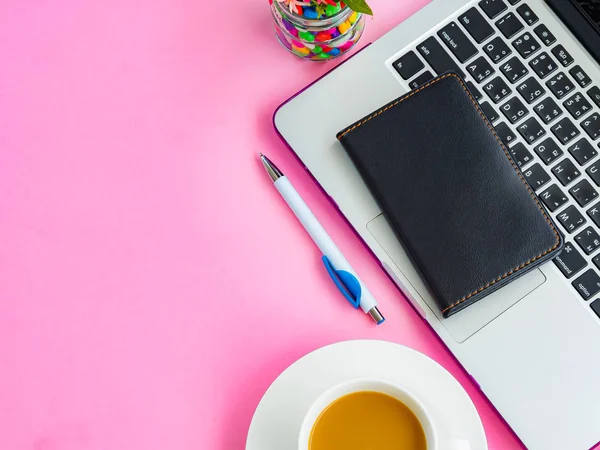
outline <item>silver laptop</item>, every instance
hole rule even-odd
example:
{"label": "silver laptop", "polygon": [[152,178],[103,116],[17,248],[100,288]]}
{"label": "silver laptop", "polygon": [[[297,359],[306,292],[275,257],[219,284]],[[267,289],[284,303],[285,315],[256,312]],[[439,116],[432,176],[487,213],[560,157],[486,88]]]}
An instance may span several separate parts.
{"label": "silver laptop", "polygon": [[[600,442],[600,184],[600,65],[597,60],[600,49],[600,0],[434,0],[418,12],[277,109],[274,119],[276,129],[356,232],[419,315],[441,339],[526,446],[531,449],[585,450]],[[527,179],[565,233],[566,247],[559,257],[446,320],[427,289],[335,135],[341,129],[384,104],[449,69],[462,73]],[[312,122],[309,132],[297,123],[317,111],[323,119]],[[397,299],[378,299],[382,305]]]}

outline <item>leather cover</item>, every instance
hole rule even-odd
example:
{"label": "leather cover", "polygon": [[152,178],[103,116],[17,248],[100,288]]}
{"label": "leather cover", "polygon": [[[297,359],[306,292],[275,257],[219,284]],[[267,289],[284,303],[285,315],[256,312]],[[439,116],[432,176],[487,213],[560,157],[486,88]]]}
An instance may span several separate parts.
{"label": "leather cover", "polygon": [[404,247],[425,280],[445,318],[477,301],[521,275],[557,255],[562,248],[563,237],[510,156],[505,146],[460,77],[454,73],[446,73],[392,102],[340,132],[337,136],[356,166]]}

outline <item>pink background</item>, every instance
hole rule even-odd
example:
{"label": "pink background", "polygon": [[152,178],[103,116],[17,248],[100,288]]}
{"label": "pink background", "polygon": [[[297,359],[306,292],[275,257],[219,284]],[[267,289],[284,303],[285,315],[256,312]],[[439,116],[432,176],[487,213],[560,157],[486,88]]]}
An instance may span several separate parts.
{"label": "pink background", "polygon": [[[62,450],[243,449],[251,416],[267,386],[294,360],[321,346],[346,339],[371,338],[399,342],[431,356],[452,372],[467,390],[478,408],[492,450],[520,448],[515,438],[399,294],[272,131],[271,116],[277,105],[333,66],[300,62],[280,48],[273,35],[267,0],[200,1],[180,0],[132,1],[22,0],[0,3],[0,448],[8,450]],[[381,328],[348,307],[326,276],[318,252],[271,185],[255,154],[265,152],[286,172],[377,297],[388,320]],[[372,1],[376,19],[368,21],[362,45],[377,38],[425,4],[425,0]],[[298,126],[310,133],[312,121],[326,118],[298,117]]]}

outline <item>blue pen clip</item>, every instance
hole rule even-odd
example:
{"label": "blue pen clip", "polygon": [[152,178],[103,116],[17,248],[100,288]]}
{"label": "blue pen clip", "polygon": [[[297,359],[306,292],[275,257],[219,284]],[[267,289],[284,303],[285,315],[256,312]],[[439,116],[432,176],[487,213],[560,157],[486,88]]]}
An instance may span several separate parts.
{"label": "blue pen clip", "polygon": [[328,273],[336,286],[348,301],[354,308],[358,308],[360,304],[361,292],[361,287],[359,282],[356,277],[348,272],[341,270],[336,270],[333,266],[328,258],[324,255],[322,259]]}

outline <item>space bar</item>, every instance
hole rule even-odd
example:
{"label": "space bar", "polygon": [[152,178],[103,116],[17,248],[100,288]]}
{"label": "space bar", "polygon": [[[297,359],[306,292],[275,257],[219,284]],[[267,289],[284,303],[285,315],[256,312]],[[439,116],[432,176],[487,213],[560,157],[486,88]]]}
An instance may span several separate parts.
{"label": "space bar", "polygon": [[464,78],[465,74],[452,59],[437,40],[432,36],[416,47],[420,53],[438,75],[447,71],[455,71]]}

